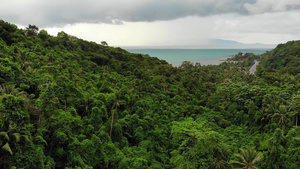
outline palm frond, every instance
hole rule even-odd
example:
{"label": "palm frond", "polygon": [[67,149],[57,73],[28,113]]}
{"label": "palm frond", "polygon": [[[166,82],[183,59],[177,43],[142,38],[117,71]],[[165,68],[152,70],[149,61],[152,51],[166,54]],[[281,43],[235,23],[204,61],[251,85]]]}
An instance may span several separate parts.
{"label": "palm frond", "polygon": [[0,136],[5,138],[7,142],[8,140],[9,142],[9,137],[7,133],[5,132],[0,132]]}
{"label": "palm frond", "polygon": [[244,149],[240,148],[239,151],[240,149],[240,154],[236,154],[235,156],[239,158],[243,161],[243,163],[247,164],[248,159],[247,161],[248,157],[249,159],[248,154]]}
{"label": "palm frond", "polygon": [[12,156],[13,153],[8,143],[6,143],[3,147],[2,145],[2,150],[6,151],[10,153]]}
{"label": "palm frond", "polygon": [[21,135],[18,133],[12,133],[14,134],[10,135],[14,137],[16,142],[20,142],[21,140]]}
{"label": "palm frond", "polygon": [[230,164],[232,164],[236,166],[243,167],[250,166],[255,167],[254,165],[259,162],[263,160],[263,153],[259,152],[257,152],[254,148],[250,147],[249,147],[246,149],[239,148],[240,152],[239,154],[235,154],[235,158],[236,156],[238,159],[238,161],[231,161]]}
{"label": "palm frond", "polygon": [[245,165],[244,163],[237,161],[230,161],[229,165],[230,164],[234,166],[243,168]]}
{"label": "palm frond", "polygon": [[264,159],[263,153],[259,152],[254,159],[253,158],[252,164],[255,164],[263,160],[263,157]]}
{"label": "palm frond", "polygon": [[27,92],[23,91],[17,93],[14,95],[19,96],[26,96],[27,94]]}
{"label": "palm frond", "polygon": [[26,135],[21,135],[22,142],[23,141],[30,142],[30,140],[28,136]]}

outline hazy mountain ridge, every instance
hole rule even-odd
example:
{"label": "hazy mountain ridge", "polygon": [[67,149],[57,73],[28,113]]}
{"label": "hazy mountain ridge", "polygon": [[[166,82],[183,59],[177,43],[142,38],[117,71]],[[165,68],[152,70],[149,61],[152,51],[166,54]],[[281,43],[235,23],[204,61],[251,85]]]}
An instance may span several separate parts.
{"label": "hazy mountain ridge", "polygon": [[169,45],[151,46],[122,46],[122,48],[127,49],[271,49],[275,48],[277,44],[271,44],[253,43],[255,44],[248,43],[250,44],[242,43],[237,41],[220,39],[210,39],[205,43],[197,45],[173,45],[167,46]]}

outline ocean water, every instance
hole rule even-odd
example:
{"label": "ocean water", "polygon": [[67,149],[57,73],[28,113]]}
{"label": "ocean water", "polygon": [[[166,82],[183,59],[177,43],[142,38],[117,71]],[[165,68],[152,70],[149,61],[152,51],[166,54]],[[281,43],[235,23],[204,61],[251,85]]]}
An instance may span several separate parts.
{"label": "ocean water", "polygon": [[257,54],[261,54],[266,52],[268,50],[256,49],[129,49],[131,50],[127,50],[132,53],[147,54],[151,56],[152,57],[156,57],[160,59],[165,60],[174,66],[179,66],[184,61],[190,61],[194,63],[199,63],[202,65],[217,65],[219,64],[227,58],[239,53],[240,52],[244,52]]}

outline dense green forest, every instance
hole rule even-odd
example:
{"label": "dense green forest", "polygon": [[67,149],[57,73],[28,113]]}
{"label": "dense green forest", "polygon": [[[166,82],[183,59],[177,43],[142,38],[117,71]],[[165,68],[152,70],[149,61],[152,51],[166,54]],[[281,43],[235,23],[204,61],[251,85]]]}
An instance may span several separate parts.
{"label": "dense green forest", "polygon": [[[174,67],[165,61],[147,55],[130,53],[120,48],[109,47],[106,42],[99,44],[80,39],[61,31],[55,37],[33,25],[21,29],[0,19],[0,168],[46,169],[59,168],[72,169],[111,168],[158,168],[211,168],[225,169],[230,168],[293,169],[300,168],[300,92],[300,41],[291,41],[285,44],[279,44],[276,48],[261,55],[252,55],[243,62],[204,66],[187,62],[178,67]],[[246,71],[240,71],[236,66],[250,66],[254,59],[260,59],[256,75],[250,74]]]}

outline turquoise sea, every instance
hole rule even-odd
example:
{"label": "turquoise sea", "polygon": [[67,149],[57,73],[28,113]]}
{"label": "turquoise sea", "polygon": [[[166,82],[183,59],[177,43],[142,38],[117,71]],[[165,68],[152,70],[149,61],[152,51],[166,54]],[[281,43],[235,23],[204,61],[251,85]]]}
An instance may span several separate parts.
{"label": "turquoise sea", "polygon": [[151,56],[152,57],[156,57],[160,59],[165,60],[169,63],[175,66],[179,66],[183,61],[190,61],[194,63],[198,62],[202,65],[217,65],[219,64],[227,58],[239,53],[240,52],[245,52],[249,53],[260,54],[264,53],[268,50],[267,49],[261,50],[263,49],[130,49],[129,52],[134,53],[147,54]]}

